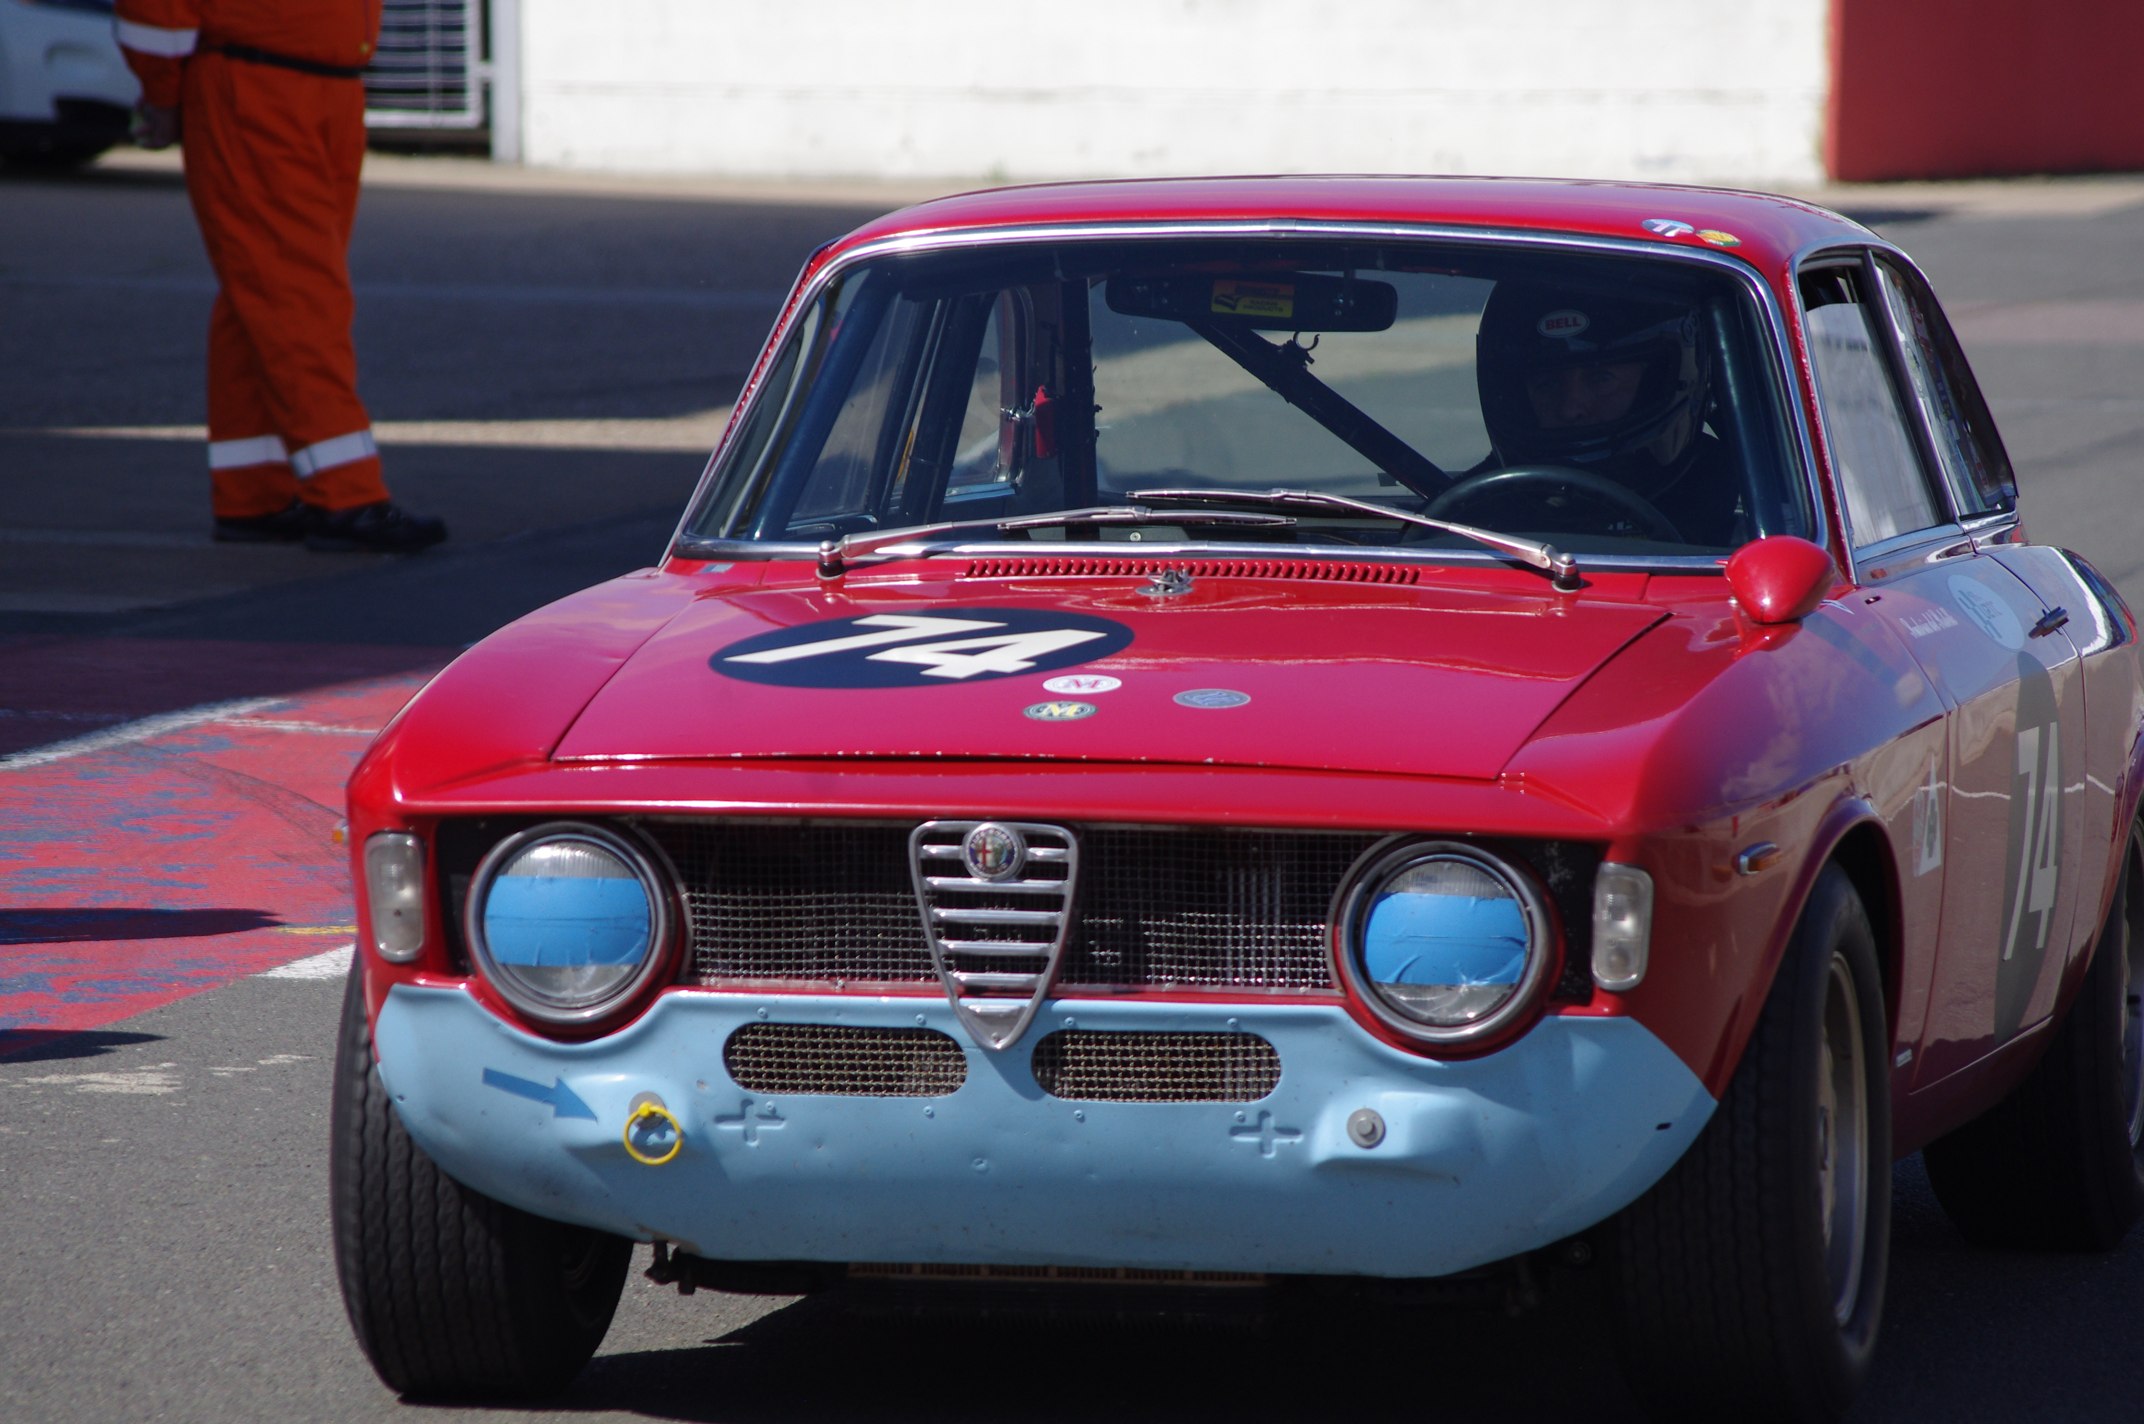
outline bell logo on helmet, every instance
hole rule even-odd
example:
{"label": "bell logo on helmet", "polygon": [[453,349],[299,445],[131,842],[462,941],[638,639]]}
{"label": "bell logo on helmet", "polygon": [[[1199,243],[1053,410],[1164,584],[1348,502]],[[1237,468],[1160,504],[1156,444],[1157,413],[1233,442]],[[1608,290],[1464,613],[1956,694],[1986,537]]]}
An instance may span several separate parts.
{"label": "bell logo on helmet", "polygon": [[1542,337],[1553,339],[1567,339],[1576,337],[1586,331],[1591,324],[1591,320],[1585,313],[1572,309],[1559,309],[1545,314],[1538,321],[1537,330]]}

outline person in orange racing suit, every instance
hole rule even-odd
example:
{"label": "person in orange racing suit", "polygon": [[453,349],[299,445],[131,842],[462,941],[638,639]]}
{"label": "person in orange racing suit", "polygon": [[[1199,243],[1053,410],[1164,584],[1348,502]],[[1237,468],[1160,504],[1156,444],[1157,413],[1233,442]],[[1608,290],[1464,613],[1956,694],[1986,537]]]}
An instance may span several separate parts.
{"label": "person in orange racing suit", "polygon": [[304,540],[310,549],[412,551],[446,538],[444,522],[412,514],[390,502],[367,411],[358,397],[347,255],[365,146],[361,71],[371,58],[381,22],[381,0],[116,0],[116,36],[143,89],[134,135],[146,149],[184,140],[186,186],[219,287],[209,331],[208,427],[214,539],[245,542]]}

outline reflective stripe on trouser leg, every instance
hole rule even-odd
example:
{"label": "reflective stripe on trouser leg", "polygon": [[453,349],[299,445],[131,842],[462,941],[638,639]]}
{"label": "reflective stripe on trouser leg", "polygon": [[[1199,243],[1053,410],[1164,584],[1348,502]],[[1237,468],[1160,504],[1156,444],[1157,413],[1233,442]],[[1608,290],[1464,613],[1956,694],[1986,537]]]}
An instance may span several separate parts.
{"label": "reflective stripe on trouser leg", "polygon": [[282,439],[274,434],[232,439],[211,440],[208,445],[208,461],[211,474],[213,514],[220,519],[243,519],[275,514],[289,506],[297,494],[297,481],[290,468]]}
{"label": "reflective stripe on trouser leg", "polygon": [[294,473],[301,479],[310,479],[318,473],[378,455],[378,450],[371,430],[367,428],[313,443],[290,454],[289,458]]}
{"label": "reflective stripe on trouser leg", "polygon": [[211,440],[208,445],[208,459],[211,470],[235,469],[254,465],[290,463],[290,457],[280,436],[270,434],[246,438]]}

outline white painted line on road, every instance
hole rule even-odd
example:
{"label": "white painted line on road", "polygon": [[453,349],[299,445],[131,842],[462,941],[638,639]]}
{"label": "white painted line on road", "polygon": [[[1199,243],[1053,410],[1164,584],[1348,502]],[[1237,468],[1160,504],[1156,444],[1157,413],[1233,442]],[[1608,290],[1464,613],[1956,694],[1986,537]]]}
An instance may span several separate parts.
{"label": "white painted line on road", "polygon": [[243,717],[230,718],[231,726],[320,735],[335,735],[360,737],[369,739],[377,735],[377,729],[323,724],[298,720]]}
{"label": "white painted line on road", "polygon": [[[568,449],[704,454],[711,450],[728,422],[731,406],[725,405],[677,416],[652,419],[596,418],[581,419],[377,421],[372,428],[382,447],[413,445],[464,447]],[[198,424],[121,426],[0,427],[1,436],[126,440],[206,442],[206,429]],[[141,547],[160,547],[175,536],[123,534],[109,540],[92,531],[21,530],[0,536],[7,543],[54,543],[139,542]],[[178,539],[183,545],[200,545],[206,536]]]}
{"label": "white painted line on road", "polygon": [[112,729],[0,757],[0,771],[22,770],[139,742],[203,724],[230,719],[278,705],[283,698],[254,698],[207,704],[190,709],[143,718]]}
{"label": "white painted line on road", "polygon": [[89,1093],[135,1095],[166,1095],[180,1090],[176,1064],[168,1062],[138,1069],[43,1075],[13,1080],[16,1085],[61,1087]]}
{"label": "white painted line on road", "polygon": [[[787,290],[725,290],[691,287],[571,286],[457,282],[357,281],[353,287],[360,302],[414,300],[433,306],[453,302],[517,306],[585,306],[613,310],[638,306],[720,313],[764,314],[770,320],[788,296]],[[0,276],[0,287],[109,290],[156,294],[214,295],[218,289],[214,277],[47,274],[16,273]]]}
{"label": "white painted line on road", "polygon": [[344,978],[349,974],[356,945],[350,944],[312,956],[306,957],[260,973],[255,977],[277,979],[308,980],[328,980]]}

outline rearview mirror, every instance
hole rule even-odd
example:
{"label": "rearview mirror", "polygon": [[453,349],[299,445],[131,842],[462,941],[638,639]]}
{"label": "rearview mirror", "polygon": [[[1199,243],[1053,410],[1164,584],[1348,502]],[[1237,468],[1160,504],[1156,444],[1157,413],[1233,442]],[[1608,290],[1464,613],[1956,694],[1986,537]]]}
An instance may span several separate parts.
{"label": "rearview mirror", "polygon": [[1190,322],[1224,323],[1251,329],[1296,332],[1373,332],[1388,329],[1396,319],[1397,288],[1379,281],[1303,273],[1239,272],[1111,277],[1106,284],[1105,297],[1110,310],[1124,315]]}

